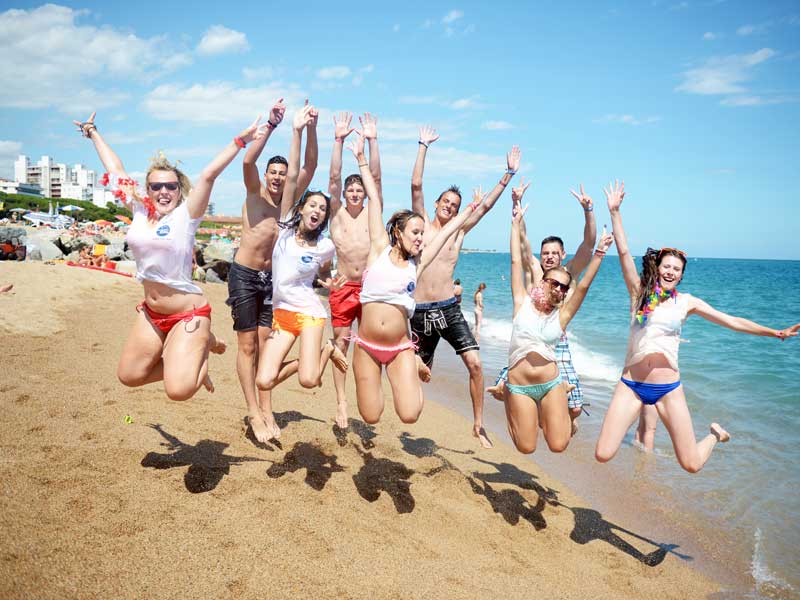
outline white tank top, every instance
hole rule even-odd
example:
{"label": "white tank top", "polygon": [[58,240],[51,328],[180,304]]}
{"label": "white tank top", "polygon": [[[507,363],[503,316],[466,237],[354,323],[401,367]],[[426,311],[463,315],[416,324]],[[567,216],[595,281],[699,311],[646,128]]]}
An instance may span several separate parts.
{"label": "white tank top", "polygon": [[416,287],[417,273],[417,266],[414,259],[410,258],[406,267],[398,267],[393,264],[389,257],[392,246],[387,246],[371,266],[363,274],[360,296],[361,303],[380,302],[399,306],[405,308],[409,318],[413,317],[415,306],[414,291]]}
{"label": "white tank top", "polygon": [[333,258],[335,250],[332,240],[321,236],[313,247],[301,246],[296,242],[294,229],[282,228],[273,249],[272,258],[273,290],[273,309],[281,309],[327,319],[327,313],[313,285],[322,265]]}
{"label": "white tank top", "polygon": [[544,315],[535,311],[530,297],[526,297],[523,304],[512,323],[512,334],[509,349],[509,369],[531,352],[535,352],[547,360],[555,362],[556,358],[555,348],[564,333],[561,328],[558,309],[554,309],[551,313]]}
{"label": "white tank top", "polygon": [[202,290],[192,282],[192,259],[195,242],[195,233],[203,217],[192,219],[189,214],[185,199],[170,213],[162,217],[155,223],[148,221],[146,209],[138,203],[133,203],[133,220],[126,237],[128,245],[134,256],[137,268],[136,279],[141,282],[145,280],[157,282],[186,293],[201,294]]}
{"label": "white tank top", "polygon": [[649,354],[662,354],[673,369],[678,370],[678,353],[680,341],[681,327],[687,316],[690,294],[684,293],[678,293],[677,298],[661,301],[650,314],[643,325],[636,320],[636,313],[632,313],[628,348],[625,363],[625,367],[638,363]]}

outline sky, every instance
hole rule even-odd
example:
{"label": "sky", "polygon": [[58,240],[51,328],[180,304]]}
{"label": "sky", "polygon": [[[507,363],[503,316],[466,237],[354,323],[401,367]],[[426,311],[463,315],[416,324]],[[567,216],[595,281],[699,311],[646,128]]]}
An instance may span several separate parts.
{"label": "sky", "polygon": [[[595,202],[598,229],[610,222],[602,189],[613,179],[624,179],[627,193],[621,210],[632,253],[639,255],[648,247],[677,247],[696,257],[800,259],[800,216],[794,195],[800,168],[800,1],[670,0],[607,2],[420,2],[357,4],[307,1],[300,14],[262,2],[141,2],[130,3],[86,2],[50,4],[0,2],[0,177],[13,178],[13,161],[19,153],[103,170],[91,144],[76,133],[71,121],[97,111],[96,123],[132,175],[142,180],[150,157],[160,150],[194,176],[238,133],[282,96],[288,105],[287,118],[271,138],[259,166],[272,154],[287,154],[291,115],[306,99],[319,108],[320,159],[312,186],[326,189],[335,111],[377,114],[384,186],[385,216],[410,205],[410,182],[420,125],[430,124],[442,135],[429,149],[424,184],[427,209],[447,186],[458,183],[467,202],[476,186],[493,187],[505,169],[505,154],[515,143],[522,149],[522,175],[533,182],[526,195],[528,229],[533,239],[557,233],[572,253],[582,239],[583,211],[568,191],[582,183]],[[507,251],[510,226],[509,190],[466,239],[464,247]],[[217,214],[240,214],[244,193],[240,154],[216,182],[212,196]],[[344,174],[358,171],[354,159],[345,153]]]}

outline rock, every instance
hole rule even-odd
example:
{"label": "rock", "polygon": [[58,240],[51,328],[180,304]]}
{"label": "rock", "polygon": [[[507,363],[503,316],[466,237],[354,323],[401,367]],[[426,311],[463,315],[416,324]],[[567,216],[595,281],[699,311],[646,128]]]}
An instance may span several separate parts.
{"label": "rock", "polygon": [[38,247],[30,245],[26,246],[27,260],[33,260],[42,261],[42,255]]}
{"label": "rock", "polygon": [[220,260],[225,261],[229,263],[233,261],[234,255],[234,248],[232,244],[226,243],[210,243],[203,251],[203,258],[205,263],[209,263]]}
{"label": "rock", "polygon": [[[64,257],[62,250],[53,242],[43,239],[39,239],[26,244],[27,250],[27,258],[34,260],[56,260]],[[39,259],[34,258],[38,254]]]}
{"label": "rock", "polygon": [[70,233],[62,233],[55,243],[60,247],[65,254],[69,254],[81,248],[81,240]]}
{"label": "rock", "polygon": [[115,261],[123,258],[125,253],[124,250],[124,243],[112,243],[106,250],[106,254],[110,260],[114,260]]}
{"label": "rock", "polygon": [[98,233],[94,235],[92,239],[92,243],[98,244],[109,245],[111,244],[111,242],[108,238],[103,235]]}
{"label": "rock", "polygon": [[205,271],[205,281],[208,283],[221,283],[219,284],[225,283],[214,270],[210,268]]}
{"label": "rock", "polygon": [[19,227],[12,227],[0,227],[0,243],[15,245],[25,244],[26,240],[26,230]]}

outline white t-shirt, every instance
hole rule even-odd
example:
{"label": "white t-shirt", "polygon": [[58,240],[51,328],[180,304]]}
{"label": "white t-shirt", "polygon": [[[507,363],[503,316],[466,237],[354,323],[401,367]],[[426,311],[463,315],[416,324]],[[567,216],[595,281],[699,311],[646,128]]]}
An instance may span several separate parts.
{"label": "white t-shirt", "polygon": [[195,242],[195,234],[203,217],[191,219],[185,200],[170,213],[162,217],[156,223],[148,222],[146,209],[138,203],[133,203],[133,220],[126,237],[126,241],[133,254],[137,267],[136,277],[139,282],[147,280],[157,282],[186,293],[201,294],[202,290],[192,282],[192,259]]}
{"label": "white t-shirt", "polygon": [[315,247],[304,247],[297,244],[294,230],[287,228],[281,230],[273,250],[272,259],[273,289],[273,309],[281,309],[327,319],[327,314],[312,284],[318,273],[321,265],[333,258],[335,251],[334,243],[327,237],[319,238]]}

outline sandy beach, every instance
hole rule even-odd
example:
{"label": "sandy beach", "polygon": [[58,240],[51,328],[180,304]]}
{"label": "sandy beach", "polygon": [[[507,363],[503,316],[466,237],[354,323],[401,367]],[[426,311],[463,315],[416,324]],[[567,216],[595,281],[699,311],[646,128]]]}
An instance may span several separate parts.
{"label": "sandy beach", "polygon": [[605,520],[602,514],[504,443],[484,452],[468,435],[469,424],[462,416],[429,401],[418,424],[406,426],[395,417],[386,385],[387,406],[381,424],[369,427],[358,418],[352,379],[348,378],[351,424],[347,433],[333,427],[335,403],[330,374],[319,390],[305,390],[291,379],[275,393],[275,408],[283,433],[279,441],[260,446],[246,436],[245,407],[235,370],[236,345],[224,285],[203,285],[213,308],[213,330],[230,344],[227,354],[210,358],[216,393],[201,392],[185,403],[169,401],[158,384],[130,390],[115,380],[117,360],[143,291],[129,278],[57,264],[0,262],[0,283],[14,282],[13,293],[0,295],[0,336],[3,374],[0,380],[2,459],[0,509],[0,597],[12,599],[257,598],[676,598],[705,598],[721,589],[646,530]]}

